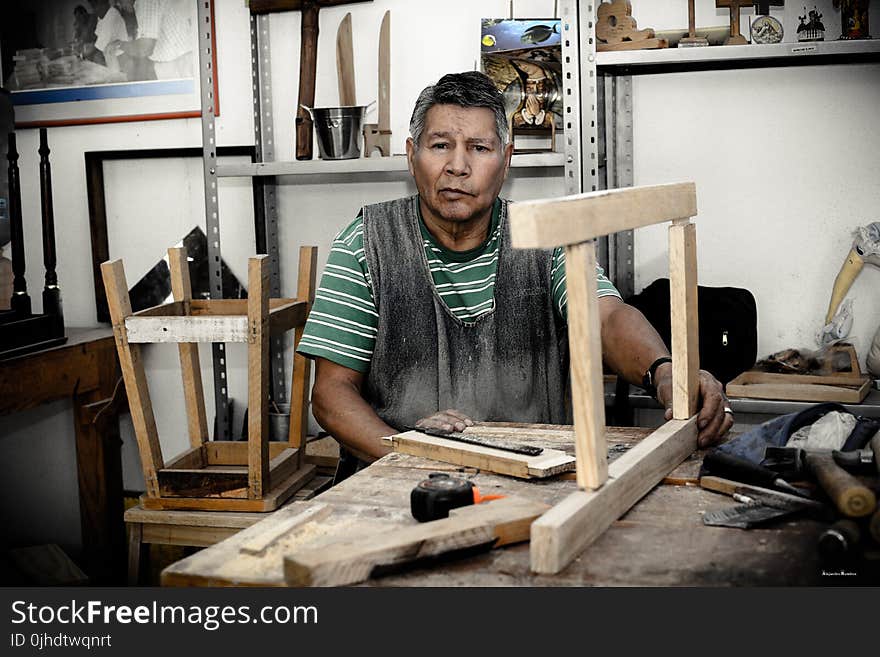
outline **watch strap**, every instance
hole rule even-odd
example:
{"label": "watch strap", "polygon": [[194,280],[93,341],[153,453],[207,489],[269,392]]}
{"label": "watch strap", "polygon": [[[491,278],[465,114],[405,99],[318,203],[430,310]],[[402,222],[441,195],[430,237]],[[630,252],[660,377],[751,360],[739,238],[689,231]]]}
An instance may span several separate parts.
{"label": "watch strap", "polygon": [[642,382],[642,386],[650,396],[656,399],[657,393],[655,381],[656,370],[661,365],[665,363],[671,363],[672,359],[669,356],[656,359],[649,367],[643,377]]}

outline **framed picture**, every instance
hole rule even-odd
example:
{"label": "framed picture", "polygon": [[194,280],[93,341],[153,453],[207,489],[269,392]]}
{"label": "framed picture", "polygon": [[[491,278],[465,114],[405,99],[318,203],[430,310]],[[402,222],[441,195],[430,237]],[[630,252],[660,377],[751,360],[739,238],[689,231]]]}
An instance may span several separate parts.
{"label": "framed picture", "polygon": [[[0,79],[12,98],[17,127],[53,126],[196,117],[201,113],[198,47],[198,0],[29,0],[0,2]],[[214,75],[214,112],[219,115],[219,99]],[[216,48],[212,42],[213,67],[216,71]],[[213,39],[213,0],[209,0]]]}
{"label": "framed picture", "polygon": [[[84,153],[93,273],[97,318],[99,322],[111,322],[100,266],[112,257],[124,257],[119,252],[111,253],[110,234],[115,227],[108,224],[108,200],[105,188],[105,163],[124,160],[139,161],[190,158],[194,160],[202,158],[202,149],[190,147],[165,149],[144,149],[105,151],[92,151]],[[153,253],[159,260],[163,257],[166,249],[179,241],[183,242],[196,264],[191,265],[193,292],[197,296],[208,291],[207,252],[207,241],[204,233],[197,225],[194,232],[188,224],[185,232],[161,235],[161,231],[152,230],[151,237],[161,243],[161,248],[154,249]],[[160,291],[169,284],[167,265],[162,273],[162,263],[158,262],[132,289],[132,307],[136,311],[162,302],[169,292]],[[263,182],[255,178],[253,198],[255,247],[257,253],[267,253],[265,225],[259,200],[261,193],[258,187]],[[228,269],[225,262],[220,262],[224,298],[241,298],[242,286]],[[252,146],[222,146],[217,149],[218,158],[246,158],[251,162],[256,161],[256,149]],[[123,235],[136,228],[122,228]],[[115,232],[121,232],[117,225]]]}
{"label": "framed picture", "polygon": [[555,149],[556,130],[561,130],[563,108],[560,27],[560,19],[481,19],[481,68],[494,82],[497,88],[504,93],[506,110],[511,136],[516,152],[537,152]]}

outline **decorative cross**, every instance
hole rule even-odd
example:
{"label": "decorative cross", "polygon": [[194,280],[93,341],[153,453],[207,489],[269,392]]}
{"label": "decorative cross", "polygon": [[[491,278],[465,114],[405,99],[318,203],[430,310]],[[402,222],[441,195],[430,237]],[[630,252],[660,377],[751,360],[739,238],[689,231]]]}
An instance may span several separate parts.
{"label": "decorative cross", "polygon": [[729,8],[730,12],[730,35],[725,41],[725,45],[746,45],[748,42],[744,36],[740,33],[739,16],[741,8],[745,6],[750,6],[754,4],[754,0],[715,0],[716,8]]}
{"label": "decorative cross", "polygon": [[756,9],[756,15],[762,16],[765,15],[769,15],[769,6],[784,6],[784,0],[757,0],[753,2]]}
{"label": "decorative cross", "polygon": [[695,16],[695,0],[688,0],[688,19],[689,21],[688,36],[679,40],[679,47],[696,46],[708,46],[708,40],[704,37],[696,37]]}

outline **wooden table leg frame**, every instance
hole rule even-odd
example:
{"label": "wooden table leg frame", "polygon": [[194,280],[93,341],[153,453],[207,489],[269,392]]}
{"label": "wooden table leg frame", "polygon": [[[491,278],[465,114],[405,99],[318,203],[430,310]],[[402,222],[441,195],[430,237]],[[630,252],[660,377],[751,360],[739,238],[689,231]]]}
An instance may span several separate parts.
{"label": "wooden table leg frame", "polygon": [[[248,259],[248,299],[193,300],[185,249],[168,249],[174,302],[132,313],[122,260],[107,261],[101,267],[116,343],[144,473],[146,492],[142,500],[144,508],[243,511],[273,511],[314,476],[314,466],[303,464],[309,369],[307,360],[295,359],[293,373],[290,433],[287,442],[268,442],[268,417],[269,335],[295,328],[298,341],[314,296],[317,247],[303,247],[300,252],[298,299],[270,299],[267,255]],[[210,441],[198,353],[198,342],[243,342],[248,344],[248,441]],[[140,347],[141,343],[178,343],[184,392],[190,448],[166,464],[162,455]]]}
{"label": "wooden table leg frame", "polygon": [[[572,391],[578,485],[580,489],[531,524],[530,566],[535,573],[557,573],[697,448],[696,410],[698,390],[697,282],[695,225],[689,219],[696,215],[696,195],[694,182],[612,190],[510,204],[511,241],[515,248],[546,248],[565,247]],[[673,418],[634,448],[608,466],[604,432],[605,428],[600,330],[595,278],[595,238],[616,232],[638,228],[672,220],[669,230],[673,380]]]}

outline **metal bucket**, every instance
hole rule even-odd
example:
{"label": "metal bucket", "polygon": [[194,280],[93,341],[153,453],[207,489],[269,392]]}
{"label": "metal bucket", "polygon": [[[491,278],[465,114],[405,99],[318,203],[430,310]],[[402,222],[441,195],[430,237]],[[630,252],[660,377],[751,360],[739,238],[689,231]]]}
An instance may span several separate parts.
{"label": "metal bucket", "polygon": [[310,112],[316,131],[319,150],[321,159],[332,160],[352,159],[360,157],[360,142],[363,120],[367,106],[342,106],[344,107],[305,108]]}

